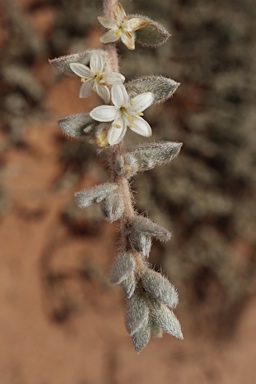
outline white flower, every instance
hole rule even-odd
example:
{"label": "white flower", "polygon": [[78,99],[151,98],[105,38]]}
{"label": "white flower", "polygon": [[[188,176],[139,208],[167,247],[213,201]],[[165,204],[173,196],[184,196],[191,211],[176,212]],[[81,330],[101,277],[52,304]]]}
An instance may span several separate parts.
{"label": "white flower", "polygon": [[80,77],[83,83],[80,89],[79,97],[82,98],[89,96],[91,92],[95,91],[105,102],[105,103],[109,103],[110,99],[110,92],[108,86],[113,84],[116,82],[124,82],[125,78],[122,74],[114,72],[104,72],[105,63],[102,56],[99,52],[95,51],[91,54],[90,63],[90,68],[84,64],[78,63],[71,63],[70,67],[73,72]]}
{"label": "white flower", "polygon": [[122,42],[126,45],[127,48],[131,50],[135,49],[135,36],[134,31],[144,27],[148,23],[146,19],[138,17],[128,20],[126,13],[121,5],[118,1],[114,6],[113,13],[115,18],[107,17],[98,17],[99,22],[106,28],[110,30],[103,35],[100,40],[103,43],[109,43],[117,41],[120,38]]}
{"label": "white flower", "polygon": [[116,83],[112,86],[111,93],[111,100],[114,105],[104,105],[94,108],[89,115],[95,120],[101,122],[109,122],[113,121],[107,135],[108,144],[113,145],[118,144],[123,138],[128,127],[133,131],[143,136],[147,137],[151,136],[152,133],[150,125],[142,118],[143,114],[142,112],[152,104],[154,97],[153,93],[149,92],[141,94],[130,100],[125,87],[122,83]]}

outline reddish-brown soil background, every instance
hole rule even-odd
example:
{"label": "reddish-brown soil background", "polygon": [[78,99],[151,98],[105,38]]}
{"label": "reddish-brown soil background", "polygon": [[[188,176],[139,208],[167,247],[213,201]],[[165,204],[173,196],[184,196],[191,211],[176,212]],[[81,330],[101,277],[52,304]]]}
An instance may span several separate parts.
{"label": "reddish-brown soil background", "polygon": [[[227,241],[231,255],[228,266],[220,268],[219,280],[208,278],[209,268],[194,267],[196,262],[192,260],[189,268],[179,277],[183,265],[176,261],[173,270],[166,256],[162,266],[162,256],[167,250],[155,247],[152,262],[159,267],[166,268],[180,289],[180,303],[176,312],[182,324],[185,339],[181,342],[165,334],[163,339],[152,339],[140,355],[136,355],[123,323],[125,303],[120,287],[111,287],[107,279],[116,253],[118,237],[117,224],[106,224],[97,206],[82,213],[73,203],[74,192],[107,180],[106,164],[90,145],[80,146],[62,136],[56,122],[60,117],[92,108],[99,102],[95,97],[85,100],[78,100],[79,79],[58,75],[48,63],[47,58],[90,47],[98,47],[101,31],[93,17],[102,12],[100,2],[93,3],[74,1],[74,15],[70,15],[71,4],[65,1],[7,0],[1,4],[0,23],[1,75],[1,153],[0,184],[1,192],[0,211],[1,215],[0,230],[0,384],[153,384],[157,383],[194,384],[255,384],[256,340],[256,303],[254,274],[255,266],[255,244],[251,237],[230,232]],[[181,131],[177,130],[171,139],[192,142],[195,134],[182,120],[183,110],[197,112],[203,86],[192,82],[180,95],[172,108],[173,119],[181,125]],[[220,287],[231,284],[225,268],[241,272],[234,275],[245,288],[230,290],[240,295],[238,301],[227,295]],[[171,225],[174,234],[179,233],[181,243],[186,244],[186,237],[179,228],[187,223],[185,215],[186,204],[180,204],[176,222]],[[176,26],[175,39],[181,32],[187,17],[180,16],[178,6],[183,7],[186,2],[176,1],[177,15],[172,16],[172,26]],[[251,198],[251,215],[255,217],[255,189],[251,186],[250,193],[235,197],[246,205]],[[181,58],[173,55],[167,66],[175,66],[175,76],[189,77],[178,64]],[[158,18],[167,8],[167,2],[163,2],[163,9],[157,10],[153,3],[147,7],[151,17],[158,11]],[[82,20],[74,21],[82,2],[83,8],[89,7]],[[159,68],[166,68],[166,61],[161,62],[161,53],[165,58],[166,52],[160,49],[154,59],[159,55]],[[132,76],[137,74],[132,63],[123,69]],[[204,250],[206,259],[215,245],[210,243]],[[126,5],[136,14],[137,10],[135,1]],[[162,217],[153,207],[155,199],[150,199],[153,215]],[[141,192],[137,192],[141,202],[141,211],[145,209]],[[199,288],[194,280],[195,276],[205,284]],[[255,232],[255,228],[243,218],[243,223]],[[238,190],[230,189],[231,200]],[[200,293],[204,287],[207,294],[201,299]],[[214,220],[209,224],[221,230]],[[190,10],[195,11],[201,4],[195,4]],[[139,0],[140,12],[145,3]],[[159,179],[166,176],[157,170]],[[121,51],[124,62],[126,50]],[[247,28],[249,36],[254,31]],[[154,140],[164,138],[159,134]],[[150,64],[145,70],[151,72]],[[256,142],[253,134],[251,141]]]}

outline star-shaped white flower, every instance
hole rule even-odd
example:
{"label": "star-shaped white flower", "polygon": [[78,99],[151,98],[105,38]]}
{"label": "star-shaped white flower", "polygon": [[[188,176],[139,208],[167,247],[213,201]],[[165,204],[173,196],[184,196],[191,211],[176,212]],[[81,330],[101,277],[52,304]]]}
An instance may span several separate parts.
{"label": "star-shaped white flower", "polygon": [[114,6],[113,13],[115,18],[107,17],[98,17],[99,22],[106,28],[110,30],[103,35],[100,40],[103,43],[109,43],[117,41],[119,38],[125,44],[128,49],[133,50],[135,49],[135,36],[134,31],[144,27],[148,23],[147,20],[139,17],[133,18],[129,20],[124,9],[118,1]]}
{"label": "star-shaped white flower", "polygon": [[116,145],[122,140],[128,127],[133,131],[145,137],[151,136],[152,132],[150,125],[142,118],[143,114],[142,112],[153,103],[154,95],[150,92],[143,93],[130,100],[125,87],[122,83],[115,83],[111,89],[111,100],[114,105],[104,105],[94,108],[89,115],[95,120],[101,122],[109,122],[113,121],[107,135],[107,140],[110,145]]}
{"label": "star-shaped white flower", "polygon": [[113,84],[116,82],[124,82],[125,78],[122,74],[114,72],[104,72],[105,63],[102,56],[99,52],[95,51],[91,54],[90,63],[90,68],[84,64],[78,63],[71,63],[70,67],[73,72],[80,77],[83,83],[80,89],[79,97],[84,98],[90,95],[94,91],[108,104],[110,101],[110,92],[108,86]]}

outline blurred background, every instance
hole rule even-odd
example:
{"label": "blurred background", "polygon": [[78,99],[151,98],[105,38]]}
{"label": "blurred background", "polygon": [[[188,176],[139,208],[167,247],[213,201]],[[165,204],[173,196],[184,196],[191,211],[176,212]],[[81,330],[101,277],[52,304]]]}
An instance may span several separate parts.
{"label": "blurred background", "polygon": [[[154,243],[150,259],[156,270],[162,270],[178,288],[181,301],[176,311],[183,327],[185,340],[181,342],[165,334],[163,339],[152,339],[147,347],[137,357],[123,324],[125,302],[120,287],[111,287],[108,281],[109,271],[117,252],[118,224],[106,224],[98,205],[82,211],[73,204],[73,192],[108,180],[105,154],[97,155],[94,147],[86,142],[68,140],[62,135],[56,121],[69,114],[90,110],[101,102],[96,97],[78,99],[80,84],[79,78],[62,76],[48,63],[48,59],[90,48],[100,47],[99,37],[103,34],[96,17],[103,14],[100,0],[2,0],[0,4],[0,96],[0,245],[0,383],[5,384],[154,384],[255,383],[256,339],[256,239],[256,191],[255,74],[256,48],[255,3],[250,0],[151,0],[122,1],[127,12],[144,14],[163,23],[173,34],[166,44],[156,49],[138,48],[132,53],[120,44],[121,71],[128,79],[149,74],[163,74],[181,83],[172,100],[147,110],[146,117],[153,129],[152,141],[166,140],[184,142],[180,155],[170,164],[136,176],[133,180],[137,209],[174,233],[168,244]],[[128,146],[144,140],[130,132],[127,136]]]}

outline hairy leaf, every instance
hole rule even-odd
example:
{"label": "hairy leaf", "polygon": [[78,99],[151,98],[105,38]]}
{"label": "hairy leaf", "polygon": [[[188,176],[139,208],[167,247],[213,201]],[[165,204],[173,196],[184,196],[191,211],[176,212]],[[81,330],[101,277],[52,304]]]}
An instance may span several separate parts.
{"label": "hairy leaf", "polygon": [[77,114],[73,114],[65,117],[57,121],[63,133],[70,137],[75,138],[79,138],[86,137],[95,127],[98,123],[93,120],[88,113],[81,113]]}
{"label": "hairy leaf", "polygon": [[[143,17],[147,22],[146,26],[136,31],[136,42],[137,42],[143,46],[152,47],[156,47],[161,45],[167,41],[167,40],[170,36],[170,34],[164,26],[158,22],[154,21],[147,17],[143,16]],[[130,15],[129,18],[131,17]]]}
{"label": "hairy leaf", "polygon": [[154,96],[154,103],[158,103],[163,102],[172,96],[177,89],[180,84],[169,78],[161,76],[155,76],[151,76],[141,77],[133,80],[127,83],[126,86],[129,96],[133,98],[138,95],[145,92],[152,92]]}
{"label": "hairy leaf", "polygon": [[82,208],[88,207],[89,206],[94,203],[98,203],[105,199],[108,195],[112,193],[112,191],[116,189],[118,185],[111,183],[105,183],[92,188],[88,189],[75,193],[75,200],[78,205]]}
{"label": "hairy leaf", "polygon": [[145,257],[148,257],[151,249],[151,243],[152,245],[151,237],[146,235],[145,234],[138,231],[133,228],[130,232],[129,235],[129,241],[132,248],[136,251],[140,253]]}
{"label": "hairy leaf", "polygon": [[125,320],[126,328],[129,334],[132,335],[136,332],[143,326],[145,322],[148,323],[149,313],[149,308],[147,304],[147,302],[144,297],[141,293],[135,290],[135,291],[131,298],[129,299],[127,307],[127,312],[125,318]]}
{"label": "hairy leaf", "polygon": [[150,326],[148,321],[147,323],[135,333],[132,335],[132,339],[136,352],[139,353],[148,343],[150,339]]}
{"label": "hairy leaf", "polygon": [[131,252],[120,252],[116,258],[111,271],[111,275],[110,280],[112,284],[118,284],[122,282],[124,280],[134,271],[135,267],[135,262],[134,257],[133,257]]}
{"label": "hairy leaf", "polygon": [[[80,63],[86,65],[89,63],[91,55],[92,54],[94,50],[88,50],[69,55],[64,56],[50,60],[49,61],[53,66],[61,72],[67,75],[69,75],[76,76],[74,72],[71,70],[70,65],[72,63]],[[106,52],[102,50],[96,50],[101,53],[103,57],[106,57]]]}
{"label": "hairy leaf", "polygon": [[154,237],[159,240],[164,242],[170,240],[171,236],[171,233],[167,230],[159,225],[155,223],[151,220],[142,216],[138,215],[133,218],[131,225],[132,226],[131,231],[133,233],[141,233],[145,235],[150,237]]}
{"label": "hairy leaf", "polygon": [[172,308],[176,307],[178,303],[178,294],[174,286],[164,277],[159,273],[151,269],[146,268],[141,276],[143,287],[154,299],[158,300]]}
{"label": "hairy leaf", "polygon": [[168,308],[163,304],[157,302],[151,301],[152,305],[152,307],[150,311],[150,313],[154,322],[166,332],[180,339],[183,339],[183,336],[180,324],[177,318],[174,314],[173,311]]}
{"label": "hairy leaf", "polygon": [[122,288],[125,295],[128,299],[132,296],[135,290],[136,286],[136,280],[134,272],[133,272],[129,274],[121,283]]}
{"label": "hairy leaf", "polygon": [[114,191],[107,195],[106,197],[104,201],[103,200],[102,208],[104,213],[106,217],[109,222],[113,222],[119,219],[122,215],[124,211],[124,204],[122,196],[117,192],[119,191]]}

